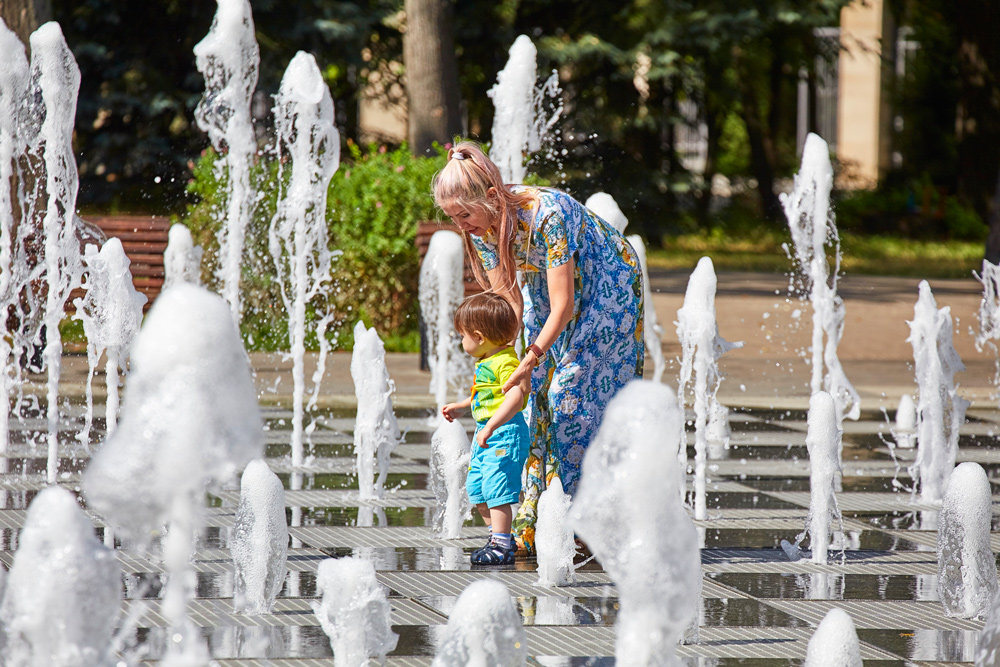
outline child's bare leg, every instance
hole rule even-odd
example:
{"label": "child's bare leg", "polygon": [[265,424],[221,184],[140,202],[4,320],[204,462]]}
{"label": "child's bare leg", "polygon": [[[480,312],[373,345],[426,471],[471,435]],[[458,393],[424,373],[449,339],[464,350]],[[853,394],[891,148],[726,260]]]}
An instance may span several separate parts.
{"label": "child's bare leg", "polygon": [[511,533],[512,515],[512,508],[511,504],[506,504],[495,507],[489,508],[489,512],[491,516],[492,533],[496,534]]}
{"label": "child's bare leg", "polygon": [[483,519],[486,526],[492,533],[492,516],[491,511],[488,507],[486,503],[477,503],[476,508],[480,514]]}

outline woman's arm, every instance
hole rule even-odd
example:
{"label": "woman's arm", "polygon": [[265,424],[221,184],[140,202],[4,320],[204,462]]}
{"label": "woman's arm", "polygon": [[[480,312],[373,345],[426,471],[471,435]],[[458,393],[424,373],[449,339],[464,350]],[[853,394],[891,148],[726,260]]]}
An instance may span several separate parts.
{"label": "woman's arm", "polygon": [[[574,288],[575,262],[571,256],[566,263],[546,270],[550,307],[550,312],[536,339],[526,343],[538,346],[544,353],[554,344],[572,318],[574,309]],[[540,361],[529,348],[518,367],[503,386],[502,390],[506,392],[526,378],[530,378],[531,371]]]}

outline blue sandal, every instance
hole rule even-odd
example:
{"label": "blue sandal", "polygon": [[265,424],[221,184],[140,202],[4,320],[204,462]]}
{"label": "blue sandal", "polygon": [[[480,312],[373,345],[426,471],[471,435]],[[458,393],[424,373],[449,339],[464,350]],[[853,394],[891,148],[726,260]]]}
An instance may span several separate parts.
{"label": "blue sandal", "polygon": [[486,546],[473,552],[470,557],[472,565],[483,565],[487,566],[496,565],[507,565],[515,563],[516,544],[512,544],[508,549],[491,540]]}

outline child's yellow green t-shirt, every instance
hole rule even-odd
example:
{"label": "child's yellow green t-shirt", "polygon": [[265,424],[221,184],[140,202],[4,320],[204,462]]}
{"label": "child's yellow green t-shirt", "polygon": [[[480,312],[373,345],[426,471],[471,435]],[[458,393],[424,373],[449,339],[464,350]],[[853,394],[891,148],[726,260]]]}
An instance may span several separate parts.
{"label": "child's yellow green t-shirt", "polygon": [[[503,402],[505,396],[501,388],[520,363],[513,347],[508,347],[476,363],[471,406],[473,418],[480,423],[487,421],[493,415]],[[523,410],[527,403],[528,396],[525,394],[521,408]]]}

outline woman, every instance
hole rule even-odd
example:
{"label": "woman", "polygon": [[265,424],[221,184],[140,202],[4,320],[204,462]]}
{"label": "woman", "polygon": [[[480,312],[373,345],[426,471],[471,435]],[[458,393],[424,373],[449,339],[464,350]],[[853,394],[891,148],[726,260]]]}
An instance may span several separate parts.
{"label": "woman", "polygon": [[504,184],[498,168],[474,142],[461,142],[449,151],[446,165],[435,177],[433,186],[436,203],[465,233],[467,251],[480,259],[471,263],[480,285],[506,296],[523,320],[526,349],[519,366],[504,387],[505,391],[530,374],[532,391],[528,406],[531,447],[526,465],[524,499],[513,525],[518,545],[530,553],[534,551],[534,528],[538,497],[553,475],[558,474],[567,493],[575,493],[583,456],[601,421],[607,403],[624,384],[642,375],[643,355],[641,270],[635,252],[620,233],[567,194],[554,189]]}

